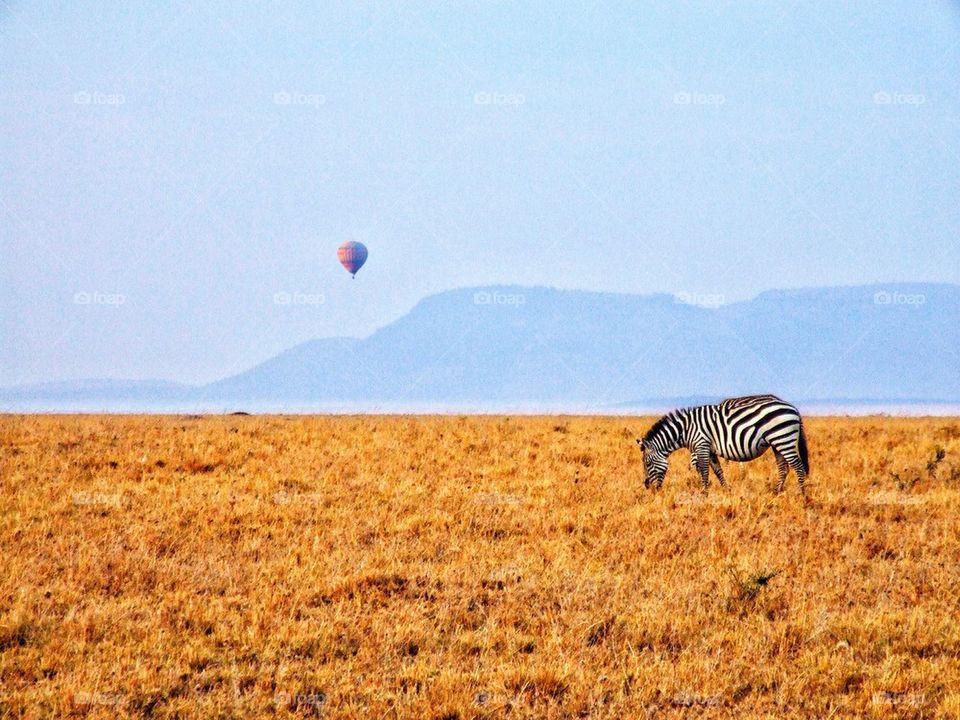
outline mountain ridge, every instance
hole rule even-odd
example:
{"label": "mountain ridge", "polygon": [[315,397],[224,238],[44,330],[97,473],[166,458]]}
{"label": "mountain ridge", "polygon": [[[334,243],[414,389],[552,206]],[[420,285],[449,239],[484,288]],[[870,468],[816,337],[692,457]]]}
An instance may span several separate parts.
{"label": "mountain ridge", "polygon": [[717,297],[690,293],[648,295],[505,285],[453,289],[422,298],[408,313],[363,338],[322,338],[300,343],[240,373],[198,387],[153,380],[138,387],[137,381],[63,383],[0,389],[0,406],[27,401],[87,400],[180,401],[217,406],[319,404],[405,406],[425,403],[450,407],[474,404],[621,407],[639,398],[719,397],[769,391],[797,401],[813,398],[851,402],[916,402],[958,402],[960,396],[960,286],[943,283],[873,283],[865,285],[763,291],[752,299],[706,307],[691,301]]}

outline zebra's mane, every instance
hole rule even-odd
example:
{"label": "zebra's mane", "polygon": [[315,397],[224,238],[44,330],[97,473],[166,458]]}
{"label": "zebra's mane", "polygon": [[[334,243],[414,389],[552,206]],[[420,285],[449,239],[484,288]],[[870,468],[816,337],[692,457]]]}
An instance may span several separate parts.
{"label": "zebra's mane", "polygon": [[679,415],[686,411],[685,410],[675,410],[670,412],[658,419],[650,429],[646,433],[643,438],[644,443],[648,442],[658,435],[668,423],[672,419],[677,419]]}

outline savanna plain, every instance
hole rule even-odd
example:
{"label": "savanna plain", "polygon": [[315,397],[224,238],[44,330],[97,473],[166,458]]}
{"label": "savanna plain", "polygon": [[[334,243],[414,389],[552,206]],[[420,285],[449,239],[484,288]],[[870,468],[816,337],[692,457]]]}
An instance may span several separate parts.
{"label": "savanna plain", "polygon": [[750,464],[724,463],[728,487],[703,494],[685,453],[676,453],[662,491],[644,490],[638,438],[654,418],[443,416],[0,416],[0,718],[104,717],[163,718],[329,717],[333,718],[960,717],[960,418],[807,418],[812,471],[804,501],[791,474],[785,493],[773,494],[777,470],[770,454]]}

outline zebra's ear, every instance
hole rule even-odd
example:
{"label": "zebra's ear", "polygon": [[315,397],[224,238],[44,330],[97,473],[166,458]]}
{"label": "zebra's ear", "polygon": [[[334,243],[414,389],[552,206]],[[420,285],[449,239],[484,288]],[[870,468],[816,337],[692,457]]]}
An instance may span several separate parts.
{"label": "zebra's ear", "polygon": [[644,448],[644,444],[643,439],[639,438],[636,440],[638,445],[639,445],[641,450],[645,449]]}

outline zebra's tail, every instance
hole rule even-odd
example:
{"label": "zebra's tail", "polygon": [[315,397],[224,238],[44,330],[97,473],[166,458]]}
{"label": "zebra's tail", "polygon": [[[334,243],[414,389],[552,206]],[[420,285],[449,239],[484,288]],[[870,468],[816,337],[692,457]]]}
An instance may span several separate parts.
{"label": "zebra's tail", "polygon": [[803,426],[801,422],[798,440],[798,453],[803,466],[804,472],[808,474],[810,473],[810,468],[808,454],[808,450]]}

